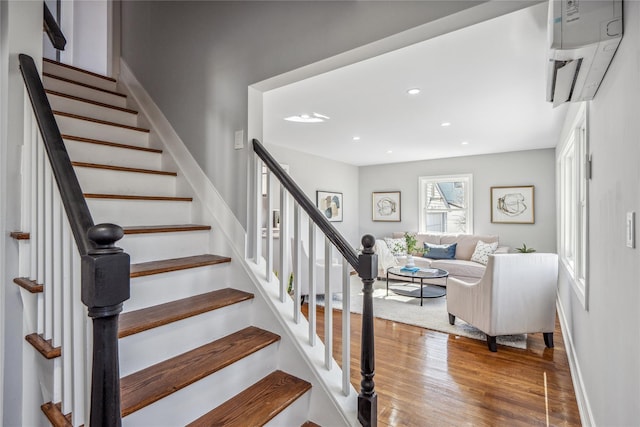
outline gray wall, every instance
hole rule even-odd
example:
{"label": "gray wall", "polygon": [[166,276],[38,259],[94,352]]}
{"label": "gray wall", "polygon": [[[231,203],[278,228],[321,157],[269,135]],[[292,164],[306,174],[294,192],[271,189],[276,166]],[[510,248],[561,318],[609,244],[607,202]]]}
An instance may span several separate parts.
{"label": "gray wall", "polygon": [[[570,278],[564,269],[560,268],[559,299],[567,319],[570,338],[574,344],[578,365],[595,425],[606,426],[631,426],[640,423],[640,250],[625,247],[625,218],[628,211],[640,212],[640,169],[637,164],[640,156],[640,41],[640,2],[623,2],[625,33],[614,59],[594,100],[590,103],[588,117],[590,151],[593,157],[593,177],[590,182],[589,233],[590,268],[588,312],[583,308],[571,287]],[[567,123],[572,123],[574,116],[567,116]]]}
{"label": "gray wall", "polygon": [[[519,248],[523,242],[541,252],[556,252],[555,187],[555,149],[546,149],[476,156],[472,156],[371,166],[360,168],[360,233],[370,233],[377,237],[389,236],[393,231],[418,231],[418,177],[457,174],[473,174],[473,224],[474,234],[499,234],[501,244]],[[493,224],[490,220],[490,186],[535,185],[535,224]],[[372,195],[373,191],[401,191],[401,222],[372,222]]]}
{"label": "gray wall", "polygon": [[[343,221],[332,223],[341,234],[356,248],[360,245],[360,236],[358,235],[359,205],[358,167],[281,147],[270,145],[266,146],[278,162],[289,165],[289,172],[291,176],[310,199],[315,203],[317,190],[343,192]],[[306,228],[302,231],[306,235]]]}
{"label": "gray wall", "polygon": [[122,55],[136,76],[157,103],[215,186],[225,199],[241,223],[246,224],[247,149],[233,150],[234,131],[241,129],[247,130],[247,87],[252,84],[453,13],[482,2],[477,1],[381,2],[337,2],[315,1],[292,2],[144,1],[123,1],[122,6]]}

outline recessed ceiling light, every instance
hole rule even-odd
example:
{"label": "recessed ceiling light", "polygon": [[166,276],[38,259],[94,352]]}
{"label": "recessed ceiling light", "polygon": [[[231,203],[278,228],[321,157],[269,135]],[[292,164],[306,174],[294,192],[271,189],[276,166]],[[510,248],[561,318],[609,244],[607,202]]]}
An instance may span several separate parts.
{"label": "recessed ceiling light", "polygon": [[460,144],[464,145],[468,145],[470,143],[468,141],[464,141]]}
{"label": "recessed ceiling light", "polygon": [[407,89],[407,93],[411,95],[416,95],[420,93],[422,91],[418,88],[412,88],[408,90]]}
{"label": "recessed ceiling light", "polygon": [[442,122],[441,125],[443,127],[447,127],[451,125],[451,123],[449,122]]}
{"label": "recessed ceiling light", "polygon": [[392,150],[388,150],[387,153],[388,154],[390,154],[394,152]]}
{"label": "recessed ceiling light", "polygon": [[354,141],[359,141],[361,139],[360,136],[355,136],[351,139]]}
{"label": "recessed ceiling light", "polygon": [[292,116],[287,117],[283,120],[294,122],[303,123],[318,123],[323,122],[330,119],[325,115],[317,113],[313,113],[313,115],[303,114]]}

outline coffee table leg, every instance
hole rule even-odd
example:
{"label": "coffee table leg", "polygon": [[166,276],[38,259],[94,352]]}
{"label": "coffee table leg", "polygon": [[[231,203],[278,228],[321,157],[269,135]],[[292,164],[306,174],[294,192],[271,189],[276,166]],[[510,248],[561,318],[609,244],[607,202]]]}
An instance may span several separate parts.
{"label": "coffee table leg", "polygon": [[386,296],[388,296],[389,286],[389,273],[387,269],[386,276]]}
{"label": "coffee table leg", "polygon": [[420,306],[423,306],[423,280],[421,277],[420,282]]}

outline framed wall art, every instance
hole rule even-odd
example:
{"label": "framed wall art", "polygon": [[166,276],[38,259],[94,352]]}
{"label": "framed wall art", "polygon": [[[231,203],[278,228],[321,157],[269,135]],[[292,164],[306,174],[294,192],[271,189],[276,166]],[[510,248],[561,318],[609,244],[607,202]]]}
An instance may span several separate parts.
{"label": "framed wall art", "polygon": [[401,221],[401,191],[395,191],[391,192],[372,192],[372,221],[384,221],[397,222]]}
{"label": "framed wall art", "polygon": [[505,186],[491,187],[491,223],[534,224],[534,185],[528,186]]}
{"label": "framed wall art", "polygon": [[316,204],[318,208],[327,218],[330,222],[339,222],[343,221],[343,193],[324,191],[316,191]]}

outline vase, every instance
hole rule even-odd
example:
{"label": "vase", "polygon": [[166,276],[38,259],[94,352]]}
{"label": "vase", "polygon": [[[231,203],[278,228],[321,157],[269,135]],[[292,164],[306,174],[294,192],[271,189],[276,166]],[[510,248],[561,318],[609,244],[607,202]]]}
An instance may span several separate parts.
{"label": "vase", "polygon": [[414,259],[413,255],[409,254],[407,254],[406,261],[406,267],[415,267]]}

